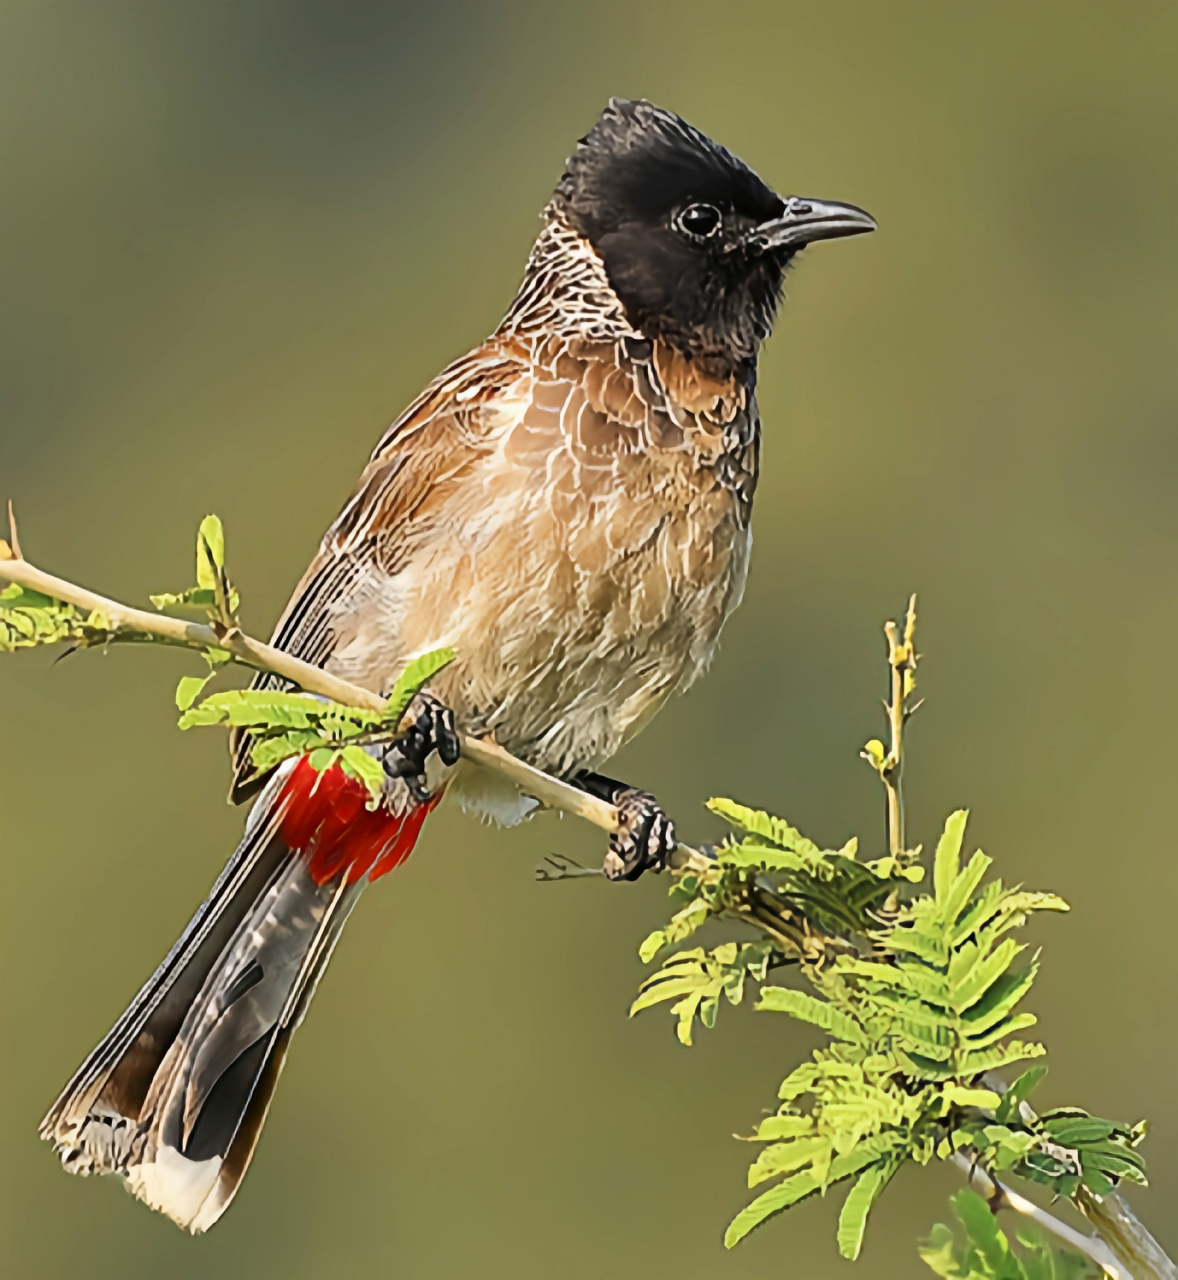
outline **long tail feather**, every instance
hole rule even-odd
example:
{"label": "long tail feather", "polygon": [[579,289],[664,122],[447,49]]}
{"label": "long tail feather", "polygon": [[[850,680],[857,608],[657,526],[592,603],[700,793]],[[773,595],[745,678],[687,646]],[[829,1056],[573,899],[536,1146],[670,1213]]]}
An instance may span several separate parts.
{"label": "long tail feather", "polygon": [[78,1174],[117,1172],[135,1195],[193,1232],[206,1231],[225,1211],[249,1166],[288,1047],[347,919],[366,884],[408,856],[431,805],[367,811],[364,789],[335,768],[319,775],[302,760],[276,774],[256,803],[241,844],[170,954],[71,1080],[42,1123],[41,1135],[54,1143],[66,1168]]}

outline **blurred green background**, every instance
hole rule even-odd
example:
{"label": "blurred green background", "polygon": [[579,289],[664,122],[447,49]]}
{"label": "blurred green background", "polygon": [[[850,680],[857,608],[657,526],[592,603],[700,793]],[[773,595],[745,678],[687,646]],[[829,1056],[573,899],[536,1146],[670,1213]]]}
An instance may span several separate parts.
{"label": "blurred green background", "polygon": [[[4,274],[0,495],[16,500],[26,551],[44,566],[130,601],[187,582],[195,523],[210,509],[224,517],[250,628],[266,633],[383,427],[436,371],[497,324],[566,154],[611,94],[647,96],[680,112],[742,155],[780,190],[862,203],[880,219],[878,235],[806,253],[763,365],[764,462],[751,584],[710,677],[628,749],[619,773],[658,792],[690,840],[718,833],[700,803],[717,792],[775,808],[821,840],[879,842],[881,797],[857,749],[881,729],[882,621],[920,591],[925,706],[910,732],[911,831],[928,845],[951,807],[973,806],[972,832],[1005,876],[1064,893],[1075,912],[1033,927],[1047,954],[1035,1004],[1054,1068],[1042,1097],[1154,1125],[1147,1147],[1155,1187],[1131,1198],[1172,1252],[1178,1248],[1173,925],[1178,514],[1176,196],[1178,7],[1143,3],[385,4],[86,0],[1,7]],[[837,1197],[793,1211],[727,1256],[719,1234],[745,1196],[746,1131],[809,1042],[789,1023],[739,1010],[686,1052],[661,1011],[628,1023],[640,938],[663,917],[665,885],[534,884],[531,867],[550,849],[598,860],[597,834],[549,816],[507,834],[441,813],[409,864],[365,899],[299,1037],[250,1178],[222,1225],[193,1241],[104,1182],[67,1179],[35,1128],[59,1087],[170,945],[237,839],[243,815],[226,807],[223,742],[175,731],[171,687],[191,659],[124,651],[52,663],[36,652],[0,662],[3,894],[0,1119],[4,1274],[16,1277],[529,1277],[834,1275]],[[915,1239],[946,1214],[951,1172],[909,1169],[886,1194],[857,1275],[916,1276]]]}

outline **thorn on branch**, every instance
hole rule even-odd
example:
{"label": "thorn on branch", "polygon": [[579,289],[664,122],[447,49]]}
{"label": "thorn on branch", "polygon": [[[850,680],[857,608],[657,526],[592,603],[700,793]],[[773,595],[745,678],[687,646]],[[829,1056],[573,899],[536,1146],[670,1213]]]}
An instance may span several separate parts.
{"label": "thorn on branch", "polygon": [[587,868],[566,855],[558,854],[549,854],[535,868],[535,879],[539,882],[551,882],[593,876],[601,876],[604,872],[599,868]]}
{"label": "thorn on branch", "polygon": [[[9,539],[7,543],[0,542],[0,559],[7,559],[24,560],[20,545],[17,525],[12,502],[10,498],[7,505],[7,509],[9,533]],[[10,551],[8,555],[3,554],[5,550]]]}

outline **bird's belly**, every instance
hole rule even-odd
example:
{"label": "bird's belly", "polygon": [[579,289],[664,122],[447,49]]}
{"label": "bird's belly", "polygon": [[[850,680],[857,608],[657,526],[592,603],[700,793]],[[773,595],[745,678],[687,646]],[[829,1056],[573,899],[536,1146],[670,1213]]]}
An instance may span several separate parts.
{"label": "bird's belly", "polygon": [[723,622],[740,597],[747,563],[748,535],[729,518],[725,501],[716,510],[694,509],[648,513],[631,545],[610,545],[608,513],[598,513],[600,522],[573,529],[542,519],[528,529],[505,529],[500,553],[483,556],[473,569],[470,587],[453,622],[454,646],[460,654],[447,691],[473,733],[492,733],[500,744],[545,770],[561,773],[602,763],[653,716],[672,693],[691,684],[710,662]]}
{"label": "bird's belly", "polygon": [[636,503],[619,494],[602,503],[561,508],[549,492],[516,492],[513,500],[484,501],[445,535],[419,547],[395,574],[371,576],[339,621],[332,670],[370,686],[386,687],[407,658],[447,644],[456,650],[458,659],[435,679],[432,689],[455,710],[464,729],[476,735],[492,734],[500,745],[545,770],[563,774],[602,763],[647,722],[672,693],[689,685],[707,668],[723,624],[743,592],[750,540],[728,490],[694,484],[678,501]]}

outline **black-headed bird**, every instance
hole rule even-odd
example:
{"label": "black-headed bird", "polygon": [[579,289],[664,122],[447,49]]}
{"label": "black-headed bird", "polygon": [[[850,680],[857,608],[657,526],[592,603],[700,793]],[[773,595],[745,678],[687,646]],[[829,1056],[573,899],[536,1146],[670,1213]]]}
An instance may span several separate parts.
{"label": "black-headed bird", "polygon": [[383,803],[369,810],[366,790],[336,767],[319,774],[303,759],[256,777],[246,739],[236,741],[236,799],[258,793],[241,844],[173,949],[63,1092],[41,1128],[72,1173],[116,1172],[136,1196],[195,1233],[209,1228],[227,1208],[249,1166],[291,1038],[360,892],[410,854],[427,813],[443,796],[506,823],[520,820],[536,803],[496,776],[459,759],[457,731],[493,739],[523,759],[612,801],[621,813],[603,868],[612,880],[660,868],[675,842],[674,827],[652,796],[595,772],[671,697],[701,676],[744,589],[761,431],[755,393],[759,348],[771,329],[789,262],[809,243],[871,231],[875,222],[855,206],[777,194],[742,162],[674,114],[644,101],[613,100],[573,154],[547,208],[518,293],[494,335],[446,368],[386,432],[278,623],[273,644],[361,686],[384,693],[412,658],[448,645],[459,655],[415,702],[410,733],[382,756],[388,778]]}

